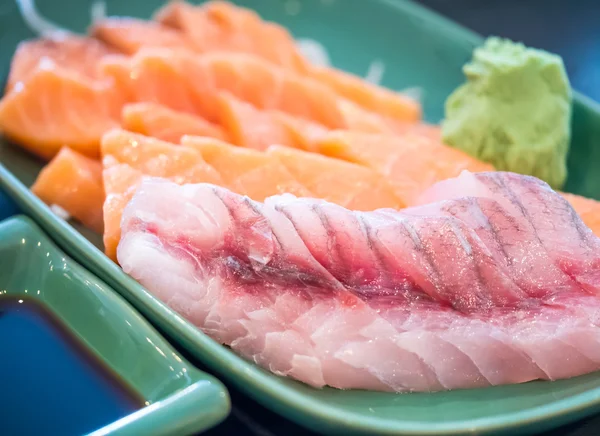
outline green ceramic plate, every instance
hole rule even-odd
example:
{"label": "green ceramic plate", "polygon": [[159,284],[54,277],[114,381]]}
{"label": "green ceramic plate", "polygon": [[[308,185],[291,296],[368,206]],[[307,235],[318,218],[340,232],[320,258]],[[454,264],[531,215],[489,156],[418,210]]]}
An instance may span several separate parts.
{"label": "green ceramic plate", "polygon": [[29,218],[13,217],[0,223],[0,288],[5,296],[34,298],[53,314],[97,357],[141,396],[147,406],[97,431],[95,435],[173,435],[194,434],[214,426],[224,419],[229,411],[229,396],[223,385],[213,377],[200,371],[181,358],[169,344],[121,297],[101,281],[69,258],[51,242]]}
{"label": "green ceramic plate", "polygon": [[[431,394],[393,394],[356,391],[316,390],[288,379],[279,378],[261,370],[210,339],[158,301],[104,256],[85,236],[56,217],[27,190],[40,168],[40,163],[13,147],[6,145],[0,147],[0,159],[6,167],[0,169],[0,185],[70,254],[120,292],[151,320],[194,356],[264,405],[303,425],[321,432],[351,434],[417,434],[421,435],[506,433],[542,431],[600,410],[600,373],[558,382],[538,382],[480,390],[457,391]],[[424,107],[427,120],[437,121],[441,118],[444,99],[463,79],[460,67],[470,58],[473,47],[482,42],[478,36],[410,2],[398,0],[245,0],[243,4],[254,8],[265,17],[285,24],[296,36],[317,39],[327,47],[335,65],[361,75],[365,74],[371,61],[379,59],[385,63],[384,85],[397,89],[420,85],[425,90]],[[577,94],[573,120],[573,141],[569,164],[571,175],[567,187],[572,192],[600,198],[600,173],[594,169],[600,164],[600,147],[593,148],[600,140],[600,110],[596,104]],[[41,12],[48,17],[75,30],[84,30],[89,19],[89,2],[78,0],[38,0]],[[15,8],[8,6],[0,24],[3,31],[3,49],[0,62],[6,69],[14,44],[29,35]],[[107,13],[147,17],[162,3],[158,0],[115,1],[107,1]]]}

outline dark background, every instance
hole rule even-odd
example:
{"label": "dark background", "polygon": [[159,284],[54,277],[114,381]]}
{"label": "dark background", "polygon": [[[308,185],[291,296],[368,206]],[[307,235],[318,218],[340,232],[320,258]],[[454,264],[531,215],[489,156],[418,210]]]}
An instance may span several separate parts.
{"label": "dark background", "polygon": [[564,60],[573,88],[600,102],[600,0],[419,0],[420,3],[485,36],[498,35],[522,42],[529,46],[543,49],[559,54]]}
{"label": "dark background", "polygon": [[[498,35],[522,42],[529,46],[544,49],[558,54],[563,57],[573,88],[600,102],[600,0],[419,0],[425,5],[485,36]],[[245,398],[230,387],[233,403],[233,412],[226,422],[206,434],[211,436],[224,435],[291,436],[312,434],[307,431],[279,417]],[[600,436],[600,416],[561,428],[543,436]]]}

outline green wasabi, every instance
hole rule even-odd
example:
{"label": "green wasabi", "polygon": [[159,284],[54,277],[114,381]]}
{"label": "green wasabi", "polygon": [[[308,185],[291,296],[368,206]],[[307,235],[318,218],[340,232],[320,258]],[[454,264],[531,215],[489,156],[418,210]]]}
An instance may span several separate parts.
{"label": "green wasabi", "polygon": [[562,59],[558,56],[503,39],[493,37],[487,39],[484,45],[474,51],[473,60],[462,68],[468,81],[453,92],[446,102],[446,117],[442,125],[442,133],[444,142],[486,162],[493,164],[497,170],[511,171],[535,176],[547,182],[555,189],[561,188],[567,177],[566,159],[570,141],[570,125],[572,92]]}

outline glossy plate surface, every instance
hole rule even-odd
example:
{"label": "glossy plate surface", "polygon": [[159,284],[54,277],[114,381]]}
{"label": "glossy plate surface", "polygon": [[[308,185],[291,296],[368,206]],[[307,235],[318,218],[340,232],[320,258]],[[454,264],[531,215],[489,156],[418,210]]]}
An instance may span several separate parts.
{"label": "glossy plate surface", "polygon": [[[6,168],[0,167],[0,185],[71,255],[120,292],[143,313],[198,359],[261,403],[301,424],[321,432],[351,434],[468,434],[530,432],[548,429],[600,410],[600,373],[553,383],[539,382],[487,389],[427,394],[394,394],[356,391],[316,390],[288,379],[279,378],[259,369],[213,341],[154,298],[93,246],[100,238],[63,222],[27,190],[42,164],[9,144],[0,147],[0,159]],[[310,37],[324,44],[336,66],[364,76],[371,61],[380,60],[385,64],[383,84],[396,89],[417,86],[424,88],[424,108],[428,121],[439,121],[443,113],[443,103],[448,94],[463,80],[461,67],[470,58],[473,47],[482,42],[478,36],[410,2],[401,0],[245,0],[243,4],[254,8],[264,17],[284,24],[298,37]],[[573,125],[574,135],[569,164],[570,175],[567,190],[600,198],[600,150],[600,112],[596,103],[578,95],[575,102]],[[89,2],[77,0],[60,0],[61,8],[56,8],[57,0],[37,1],[44,15],[75,30],[83,31],[89,21]],[[20,39],[30,36],[16,10],[9,7],[0,24],[4,30],[1,64],[7,70],[12,49]],[[162,3],[157,0],[132,0],[125,2],[107,1],[107,13],[147,17]]]}
{"label": "glossy plate surface", "polygon": [[[147,406],[97,431],[95,435],[149,435],[194,434],[218,424],[229,413],[229,397],[223,385],[211,376],[198,370],[182,358],[154,329],[151,325],[120,296],[101,281],[69,258],[28,218],[17,216],[0,222],[0,289],[3,296],[34,299],[61,321],[83,344],[146,401]],[[30,417],[35,420],[35,411]]]}

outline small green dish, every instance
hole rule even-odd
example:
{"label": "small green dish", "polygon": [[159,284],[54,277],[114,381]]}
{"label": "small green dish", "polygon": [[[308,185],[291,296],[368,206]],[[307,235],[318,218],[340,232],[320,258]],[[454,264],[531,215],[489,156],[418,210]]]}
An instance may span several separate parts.
{"label": "small green dish", "polygon": [[[0,223],[0,286],[2,297],[32,299],[52,315],[94,356],[129,386],[146,406],[94,432],[95,435],[153,435],[194,434],[215,426],[227,416],[229,411],[229,396],[224,386],[213,377],[200,371],[181,358],[171,346],[121,297],[106,285],[61,252],[30,219],[17,215]],[[37,419],[34,412],[29,418]]]}
{"label": "small green dish", "polygon": [[[458,435],[475,434],[519,434],[543,431],[600,411],[600,373],[554,382],[539,382],[485,389],[423,394],[396,394],[360,391],[318,390],[264,371],[215,342],[155,298],[98,250],[100,238],[57,217],[26,188],[32,184],[42,164],[16,147],[0,144],[0,186],[67,252],[113,287],[189,353],[263,405],[304,426],[323,433],[352,434]],[[385,62],[383,84],[395,89],[417,86],[424,88],[423,106],[427,120],[437,122],[442,117],[444,99],[463,81],[462,66],[471,56],[472,49],[483,41],[479,36],[409,1],[399,0],[246,0],[240,3],[256,10],[267,19],[279,22],[292,30],[295,36],[315,39],[326,45],[334,65],[363,76],[373,60]],[[596,103],[577,93],[574,104],[572,147],[568,162],[570,174],[566,190],[600,199],[600,146],[600,108]],[[37,1],[40,11],[45,16],[73,30],[83,31],[88,24],[91,1],[69,0]],[[0,20],[0,27],[6,35],[0,56],[0,67],[8,71],[8,63],[15,45],[22,39],[30,36],[16,9],[9,6]],[[108,14],[149,17],[152,11],[163,4],[162,0],[105,1]]]}

